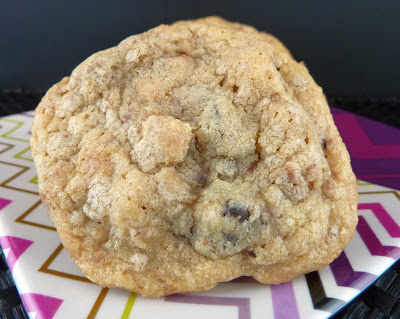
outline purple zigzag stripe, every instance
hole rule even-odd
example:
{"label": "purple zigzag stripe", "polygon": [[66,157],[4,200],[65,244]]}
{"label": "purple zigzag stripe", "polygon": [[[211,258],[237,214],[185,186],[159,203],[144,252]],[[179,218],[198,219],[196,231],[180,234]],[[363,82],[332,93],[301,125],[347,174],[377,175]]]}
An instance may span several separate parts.
{"label": "purple zigzag stripe", "polygon": [[[398,169],[400,162],[400,158],[382,159],[376,160],[378,159],[360,159],[352,158],[351,163],[353,167],[354,164],[357,170],[356,174],[357,177],[374,176],[379,177],[381,176],[386,177],[398,175],[400,174],[400,170]],[[396,169],[397,167],[397,171],[395,174]]]}
{"label": "purple zigzag stripe", "polygon": [[386,246],[382,245],[378,238],[368,224],[363,216],[359,216],[359,221],[357,226],[357,230],[368,249],[372,255],[377,256],[384,256],[389,257],[396,260],[400,257],[400,247],[392,246]]}
{"label": "purple zigzag stripe", "polygon": [[224,297],[201,296],[177,294],[169,296],[165,297],[165,301],[170,302],[184,303],[193,304],[214,305],[231,306],[238,306],[238,319],[251,319],[250,312],[250,298]]}
{"label": "purple zigzag stripe", "polygon": [[239,277],[228,282],[233,283],[258,283],[259,285],[259,282],[255,279],[253,277],[245,276],[241,276],[243,277]]}
{"label": "purple zigzag stripe", "polygon": [[18,114],[21,115],[32,118],[34,117],[34,116],[33,112],[32,114],[28,112],[25,112]]}
{"label": "purple zigzag stripe", "polygon": [[300,318],[297,305],[296,299],[292,282],[288,282],[278,285],[271,285],[271,292],[275,319],[298,319]]}
{"label": "purple zigzag stripe", "polygon": [[359,210],[366,210],[368,209],[372,211],[383,226],[390,235],[392,237],[399,238],[400,236],[400,228],[398,225],[380,203],[361,203],[357,206]]}
{"label": "purple zigzag stripe", "polygon": [[[388,126],[382,123],[366,118],[357,116],[358,121],[364,130],[368,135],[369,139],[375,144],[380,145],[396,144],[400,144],[400,130],[393,127]],[[377,131],[380,134],[376,134]]]}
{"label": "purple zigzag stripe", "polygon": [[352,158],[351,163],[354,170],[356,174],[357,178],[377,184],[396,189],[400,189],[400,159],[383,159],[379,160],[373,159],[367,159],[361,160]]}
{"label": "purple zigzag stripe", "polygon": [[340,114],[347,113],[347,112],[339,108],[334,107],[330,106],[330,109],[333,116],[338,115],[336,114]]}
{"label": "purple zigzag stripe", "polygon": [[342,286],[354,288],[360,290],[360,291],[364,289],[372,282],[378,277],[372,273],[354,271],[344,251],[343,251],[340,256],[331,263],[330,266],[336,282],[338,286]]}

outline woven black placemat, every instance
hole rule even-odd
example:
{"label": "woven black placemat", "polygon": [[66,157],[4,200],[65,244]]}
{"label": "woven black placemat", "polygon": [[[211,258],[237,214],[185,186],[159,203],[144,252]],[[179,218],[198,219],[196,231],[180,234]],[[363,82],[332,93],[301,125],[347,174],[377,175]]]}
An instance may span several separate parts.
{"label": "woven black placemat", "polygon": [[376,120],[395,127],[400,128],[400,97],[373,98],[351,97],[328,97],[329,105],[337,107],[350,112]]}
{"label": "woven black placemat", "polygon": [[35,109],[38,104],[43,96],[46,90],[40,89],[0,89],[0,116],[19,113],[26,111]]}
{"label": "woven black placemat", "polygon": [[[391,319],[400,318],[400,259],[374,283],[357,298],[347,305],[340,311],[331,318],[336,319],[357,319],[361,318],[370,319]],[[400,128],[400,98],[395,97],[387,98],[332,97],[328,98],[330,105],[364,116],[368,117],[392,126]],[[28,315],[22,304],[4,257],[0,252],[0,319],[29,319]],[[18,113],[34,109],[40,101],[45,91],[40,89],[33,89],[29,90],[19,89],[0,89],[0,116]]]}

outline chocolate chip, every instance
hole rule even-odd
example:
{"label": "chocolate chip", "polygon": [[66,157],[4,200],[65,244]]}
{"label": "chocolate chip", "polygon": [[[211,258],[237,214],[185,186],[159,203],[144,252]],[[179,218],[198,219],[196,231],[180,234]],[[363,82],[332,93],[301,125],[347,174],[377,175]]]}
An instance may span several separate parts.
{"label": "chocolate chip", "polygon": [[234,246],[238,240],[238,237],[235,235],[228,233],[226,234],[225,235],[226,241],[228,241],[232,243]]}
{"label": "chocolate chip", "polygon": [[239,207],[231,205],[229,201],[228,202],[227,200],[226,205],[224,212],[224,216],[225,216],[239,217],[239,222],[243,222],[249,218],[249,212],[247,208],[243,207]]}
{"label": "chocolate chip", "polygon": [[265,222],[267,221],[261,219],[260,222],[263,227],[266,227],[268,223],[269,222]]}
{"label": "chocolate chip", "polygon": [[256,258],[256,255],[253,250],[248,250],[250,251],[247,251],[250,256],[254,258]]}
{"label": "chocolate chip", "polygon": [[207,182],[207,176],[205,175],[200,175],[197,180],[198,180],[199,183],[203,185],[205,185]]}
{"label": "chocolate chip", "polygon": [[324,149],[326,149],[327,148],[328,142],[324,139],[322,139],[322,144]]}

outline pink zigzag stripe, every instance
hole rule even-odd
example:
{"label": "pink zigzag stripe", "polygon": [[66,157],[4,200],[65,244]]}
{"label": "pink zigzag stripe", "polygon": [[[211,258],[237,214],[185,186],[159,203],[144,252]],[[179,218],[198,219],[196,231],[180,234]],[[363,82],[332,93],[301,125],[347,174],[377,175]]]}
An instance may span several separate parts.
{"label": "pink zigzag stripe", "polygon": [[380,203],[361,203],[357,206],[359,210],[368,209],[372,211],[387,231],[390,235],[392,237],[399,238],[400,236],[400,228],[398,225]]}
{"label": "pink zigzag stripe", "polygon": [[10,249],[7,256],[7,262],[9,266],[11,274],[13,271],[13,269],[18,259],[29,247],[33,242],[34,241],[27,240],[22,238],[10,236],[3,236],[1,237],[0,238],[0,243],[3,249]]}
{"label": "pink zigzag stripe", "polygon": [[176,294],[169,296],[165,297],[165,302],[172,302],[194,304],[212,305],[233,306],[238,306],[238,319],[251,319],[250,312],[250,298],[224,297],[201,296],[191,295]]}
{"label": "pink zigzag stripe", "polygon": [[0,210],[1,210],[11,203],[13,201],[4,198],[0,198]]}
{"label": "pink zigzag stripe", "polygon": [[357,227],[357,230],[368,249],[370,253],[374,256],[382,256],[389,257],[396,260],[400,257],[400,247],[392,246],[388,246],[382,245],[378,238],[368,224],[364,217],[360,215],[359,220]]}
{"label": "pink zigzag stripe", "polygon": [[24,293],[20,295],[23,303],[25,307],[28,312],[36,312],[35,319],[52,319],[60,306],[64,300],[56,298],[40,294],[32,293]]}
{"label": "pink zigzag stripe", "polygon": [[274,319],[298,319],[300,318],[297,304],[293,286],[292,281],[278,285],[271,285],[271,291],[274,313]]}
{"label": "pink zigzag stripe", "polygon": [[372,143],[370,139],[361,126],[356,117],[352,114],[341,113],[335,115],[335,123],[352,157],[360,159],[400,158],[400,145],[376,145]]}

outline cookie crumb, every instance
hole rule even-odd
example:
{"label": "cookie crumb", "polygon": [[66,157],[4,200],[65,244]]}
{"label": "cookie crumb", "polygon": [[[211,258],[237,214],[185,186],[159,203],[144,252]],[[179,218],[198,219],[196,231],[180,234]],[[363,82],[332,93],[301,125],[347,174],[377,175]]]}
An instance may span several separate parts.
{"label": "cookie crumb", "polygon": [[137,254],[132,255],[130,259],[130,261],[134,267],[136,271],[142,271],[144,270],[146,266],[148,261],[148,257],[146,255],[139,253],[135,253]]}

